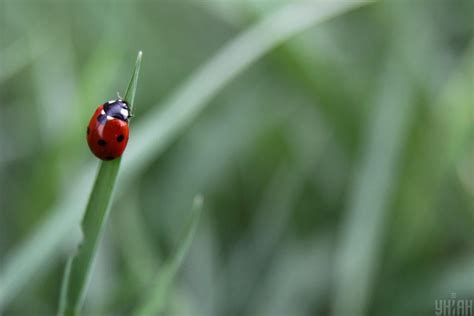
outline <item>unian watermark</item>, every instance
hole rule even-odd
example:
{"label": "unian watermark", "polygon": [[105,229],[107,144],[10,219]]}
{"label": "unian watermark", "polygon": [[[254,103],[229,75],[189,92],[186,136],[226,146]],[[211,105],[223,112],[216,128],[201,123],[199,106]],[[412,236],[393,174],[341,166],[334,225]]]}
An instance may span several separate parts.
{"label": "unian watermark", "polygon": [[435,300],[435,316],[474,316],[474,299],[461,299],[456,297],[456,293],[452,293],[450,299],[439,299]]}

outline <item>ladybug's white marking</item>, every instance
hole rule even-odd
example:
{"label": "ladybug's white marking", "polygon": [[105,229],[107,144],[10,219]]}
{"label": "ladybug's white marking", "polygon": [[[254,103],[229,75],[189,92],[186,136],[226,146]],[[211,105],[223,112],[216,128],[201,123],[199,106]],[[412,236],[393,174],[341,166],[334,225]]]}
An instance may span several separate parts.
{"label": "ladybug's white marking", "polygon": [[128,118],[129,116],[129,111],[126,109],[122,108],[120,111],[120,113],[124,116],[122,117]]}

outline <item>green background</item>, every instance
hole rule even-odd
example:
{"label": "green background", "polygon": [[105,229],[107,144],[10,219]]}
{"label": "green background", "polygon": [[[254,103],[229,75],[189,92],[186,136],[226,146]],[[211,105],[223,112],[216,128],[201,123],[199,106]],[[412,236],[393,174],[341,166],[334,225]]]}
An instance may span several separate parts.
{"label": "green background", "polygon": [[[313,25],[265,54],[229,82],[163,142],[160,134],[133,133],[149,122],[164,123],[157,118],[176,96],[182,96],[183,85],[201,66],[216,60],[216,52],[261,21],[290,2],[249,0],[239,1],[24,1],[0,0],[0,313],[7,315],[55,315],[64,265],[78,237],[78,221],[72,208],[84,210],[97,161],[88,150],[84,135],[88,121],[96,107],[126,88],[139,49],[144,52],[129,143],[130,152],[126,151],[106,233],[96,261],[85,307],[85,315],[130,315],[159,276],[161,263],[172,253],[180,231],[189,216],[193,197],[200,192],[206,200],[195,239],[169,295],[166,315],[434,315],[436,299],[474,298],[474,109],[474,1],[404,0],[365,4]],[[232,59],[224,59],[205,80],[219,82],[222,69],[233,68]],[[141,143],[150,146],[147,157],[127,159]],[[241,57],[263,43],[257,40],[236,50]],[[187,98],[200,98],[206,83],[200,82]],[[25,266],[14,264],[17,253],[30,254]],[[45,230],[52,239],[38,237],[38,227],[49,227]],[[179,124],[172,114],[165,121],[168,127]],[[44,240],[31,249],[23,246],[36,240]],[[62,214],[61,221],[52,221],[53,214]],[[324,8],[328,1],[312,1]]]}

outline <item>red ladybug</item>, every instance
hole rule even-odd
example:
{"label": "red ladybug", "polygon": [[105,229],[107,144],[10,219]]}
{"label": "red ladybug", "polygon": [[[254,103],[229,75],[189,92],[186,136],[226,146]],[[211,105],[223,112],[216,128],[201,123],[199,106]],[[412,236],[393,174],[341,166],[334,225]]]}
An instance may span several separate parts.
{"label": "red ladybug", "polygon": [[128,121],[131,116],[129,106],[127,102],[119,98],[119,99],[106,102],[98,107],[90,121],[87,130],[87,139],[89,147],[96,157],[103,160],[112,160],[121,156],[126,147],[129,136],[129,130]]}

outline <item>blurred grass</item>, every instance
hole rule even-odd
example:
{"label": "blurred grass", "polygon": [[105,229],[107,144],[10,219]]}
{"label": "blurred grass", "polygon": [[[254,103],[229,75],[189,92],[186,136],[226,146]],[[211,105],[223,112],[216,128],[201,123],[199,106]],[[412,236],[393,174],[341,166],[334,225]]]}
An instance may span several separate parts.
{"label": "blurred grass", "polygon": [[[158,154],[192,119],[213,95],[223,87],[224,83],[232,79],[247,66],[273,47],[289,37],[318,21],[332,16],[360,4],[350,2],[325,6],[327,11],[319,11],[317,6],[309,2],[298,5],[290,5],[271,15],[236,39],[225,47],[192,77],[173,95],[165,106],[166,111],[157,110],[154,114],[149,114],[134,128],[136,137],[141,142],[129,142],[123,166],[123,178],[119,182],[130,183],[132,176],[138,173],[137,168],[142,168],[153,156]],[[22,283],[29,279],[25,269],[32,272],[37,269],[32,265],[39,265],[46,260],[50,260],[52,253],[62,238],[68,236],[69,228],[74,224],[78,214],[71,211],[67,213],[56,211],[47,212],[53,214],[50,219],[45,219],[45,226],[41,227],[35,238],[29,238],[26,244],[17,250],[18,254],[11,255],[2,272],[1,279],[6,279],[0,291],[0,306],[12,296]],[[37,252],[35,259],[31,259],[31,248],[42,248],[41,258]],[[20,275],[16,274],[17,266],[27,266]],[[74,205],[67,201],[60,201],[58,205]],[[57,230],[58,225],[62,226],[63,233]],[[48,231],[47,227],[51,227],[55,232]],[[54,236],[59,240],[53,242]],[[120,185],[117,192],[121,192]],[[278,28],[278,32],[273,31]]]}
{"label": "blurred grass", "polygon": [[406,141],[412,108],[410,106],[413,96],[409,83],[396,71],[395,61],[388,59],[386,69],[379,81],[380,87],[376,89],[381,94],[375,96],[372,124],[367,127],[366,143],[362,145],[362,155],[360,159],[360,167],[356,169],[352,187],[349,194],[347,214],[341,228],[341,239],[336,259],[338,263],[334,273],[335,284],[334,315],[366,315],[369,298],[373,285],[373,271],[377,271],[377,265],[380,248],[380,243],[386,222],[388,207],[392,199],[393,188],[397,182],[399,154]]}
{"label": "blurred grass", "polygon": [[[266,55],[240,66],[237,77],[232,63],[207,64],[218,50],[260,21],[262,17],[285,4],[282,0],[248,1],[155,2],[37,3],[0,0],[0,237],[0,304],[5,315],[54,314],[64,262],[81,235],[75,223],[79,222],[94,172],[82,132],[97,101],[113,97],[128,71],[123,62],[139,48],[147,51],[150,62],[142,74],[136,119],[122,167],[129,165],[121,178],[131,184],[122,188],[94,269],[84,315],[128,315],[133,313],[164,258],[168,258],[196,191],[206,195],[206,211],[164,312],[170,315],[329,315],[354,305],[372,315],[432,315],[435,299],[449,298],[452,292],[464,298],[474,297],[472,274],[474,194],[472,189],[473,75],[474,2],[466,0],[372,3],[310,28],[289,40],[265,49]],[[363,252],[350,256],[353,264],[347,271],[339,255],[348,248],[354,235]],[[192,115],[179,117],[183,125],[170,131],[175,114],[168,106],[191,110]],[[184,88],[212,89],[212,93],[180,98],[175,95]],[[237,51],[236,62],[264,43],[258,38]],[[406,112],[397,137],[387,137],[399,117],[398,103]],[[159,130],[169,136],[133,145],[144,132],[154,135]],[[395,112],[377,129],[377,116],[386,106]],[[337,299],[355,285],[360,296],[344,301]],[[227,78],[200,75],[212,64]],[[363,184],[376,180],[385,185],[371,189]],[[281,29],[272,25],[268,34],[277,34]],[[316,8],[328,3],[314,0]],[[189,85],[189,77],[201,83]],[[393,171],[379,167],[385,162]],[[351,281],[356,273],[361,283]]]}
{"label": "blurred grass", "polygon": [[157,315],[161,314],[166,306],[169,294],[168,293],[174,279],[190,247],[196,231],[202,209],[203,202],[203,197],[198,195],[194,198],[190,217],[187,224],[184,228],[173,255],[166,261],[160,269],[156,283],[151,286],[150,293],[146,293],[143,295],[145,298],[142,303],[135,313],[135,315],[140,316]]}

